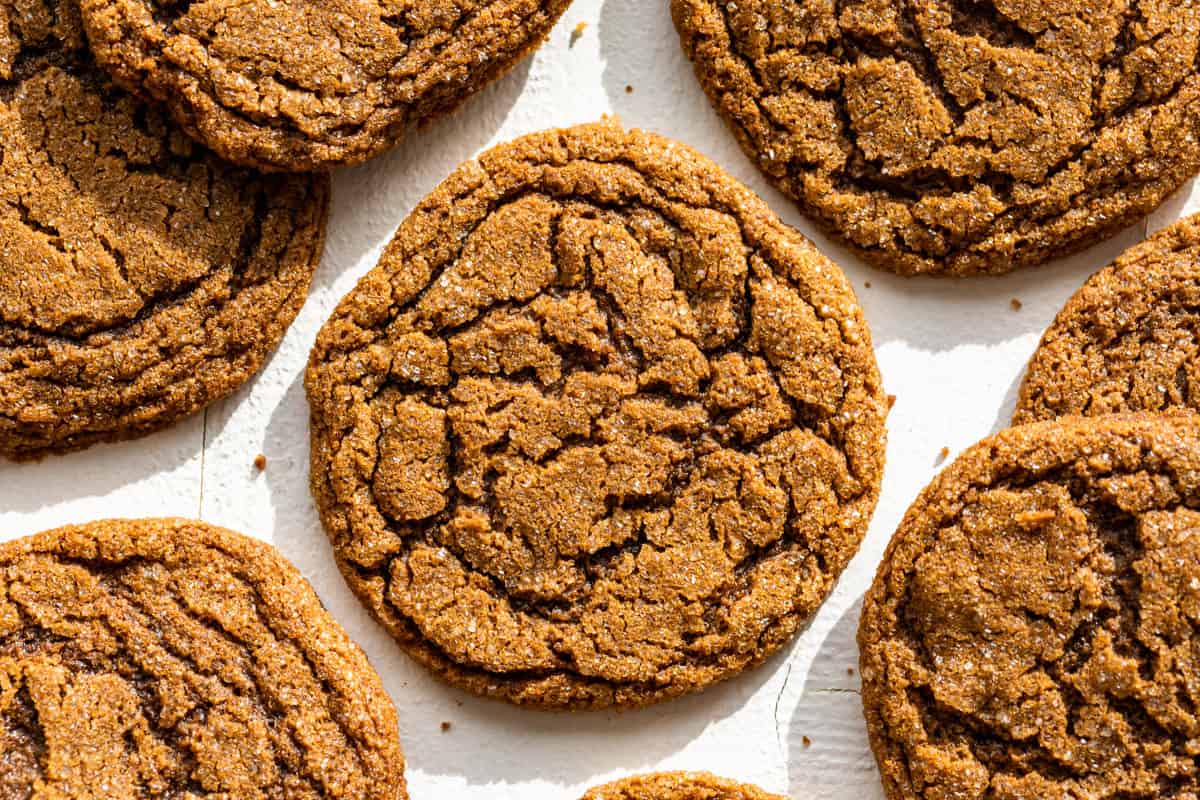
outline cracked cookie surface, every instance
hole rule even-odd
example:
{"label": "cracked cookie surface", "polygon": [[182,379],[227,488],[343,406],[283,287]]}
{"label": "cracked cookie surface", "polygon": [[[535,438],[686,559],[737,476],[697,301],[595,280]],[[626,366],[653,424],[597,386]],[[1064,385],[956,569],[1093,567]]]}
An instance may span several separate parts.
{"label": "cracked cookie surface", "polygon": [[886,402],[860,307],[840,270],[743,187],[702,156],[675,142],[606,123],[533,135],[494,149],[459,168],[404,221],[376,267],[341,304],[318,336],[305,380],[312,413],[312,488],[341,569],[358,596],[408,651],[445,680],[480,694],[541,707],[638,706],[699,689],[761,661],[808,621],[859,544],[877,499],[884,452]]}
{"label": "cracked cookie surface", "polygon": [[1200,412],[1200,216],[1191,216],[1163,230],[1123,254],[1116,262],[1095,274],[1065,306],[1045,334],[1028,367],[1014,415],[1014,425],[1071,414],[1090,416],[1127,411],[1159,411],[1172,408],[1189,408]]}
{"label": "cracked cookie surface", "polygon": [[271,170],[308,171],[360,162],[396,144],[407,127],[443,115],[506,71],[544,39],[570,0],[205,0],[81,0],[89,38],[99,62],[127,87],[162,101],[186,130],[230,161]]}
{"label": "cracked cookie surface", "polygon": [[1200,418],[1188,411],[1145,413],[1041,422],[1008,430],[973,447],[938,476],[907,512],[865,601],[859,632],[864,706],[870,737],[889,800],[992,798],[999,800],[1084,797],[1108,800],[1197,797],[1200,787]]}
{"label": "cracked cookie surface", "polygon": [[671,0],[682,43],[708,95],[758,167],[808,215],[875,265],[902,274],[995,274],[1067,254],[1111,234],[1153,209],[1200,167],[1200,76],[1197,72],[1200,4],[1197,0],[853,0],[802,2],[797,0]]}
{"label": "cracked cookie surface", "polygon": [[146,800],[161,798],[407,800],[395,709],[365,656],[323,608],[308,583],[274,548],[229,531],[186,520],[109,520],[62,528],[0,545],[0,799],[39,797]]}
{"label": "cracked cookie surface", "polygon": [[33,458],[156,430],[235,390],[258,369],[301,307],[322,248],[329,192],[326,176],[269,176],[229,166],[195,144],[159,113],[112,85],[90,62],[74,0],[0,0],[0,315],[0,453],[16,458]]}
{"label": "cracked cookie surface", "polygon": [[641,775],[617,781],[592,789],[585,794],[582,800],[785,800],[780,796],[767,793],[755,787],[737,783],[705,773],[693,772],[676,772]]}

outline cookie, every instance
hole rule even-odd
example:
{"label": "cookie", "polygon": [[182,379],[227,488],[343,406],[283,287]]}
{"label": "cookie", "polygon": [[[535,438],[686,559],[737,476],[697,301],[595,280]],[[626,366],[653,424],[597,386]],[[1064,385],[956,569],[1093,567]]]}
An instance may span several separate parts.
{"label": "cookie", "polygon": [[129,438],[158,429],[234,391],[258,369],[298,312],[321,254],[330,186],[327,176],[269,176],[229,166],[193,143],[159,113],[114,87],[90,62],[74,0],[0,0],[0,411],[0,453],[19,460],[81,448],[98,441]]}
{"label": "cookie", "polygon": [[226,530],[186,520],[109,520],[58,529],[0,545],[0,740],[4,752],[0,797],[120,798],[126,800],[217,797],[227,800],[256,800],[269,797],[407,800],[395,709],[363,653],[323,608],[308,583],[274,548]]}
{"label": "cookie", "polygon": [[1200,167],[1200,75],[1196,72],[1200,17],[1198,0],[1144,3],[1043,0],[980,2],[973,0],[851,0],[821,3],[773,2],[769,0],[672,0],[672,11],[684,47],[706,92],[759,169],[809,216],[875,266],[902,274],[963,275],[1006,272],[1073,252],[1110,235],[1156,207]]}
{"label": "cookie", "polygon": [[1157,411],[1180,407],[1200,411],[1200,292],[1200,215],[1182,220],[1127,251],[1115,263],[1095,274],[1068,302],[1044,336],[1024,378],[1013,422],[1018,424],[1067,415],[1096,415],[1129,411]]}
{"label": "cookie", "polygon": [[340,567],[357,595],[409,653],[448,682],[480,694],[541,707],[638,706],[702,688],[760,662],[807,622],[857,548],[877,499],[884,454],[886,402],[862,312],[842,272],[745,188],[690,148],[662,138],[604,123],[533,135],[496,148],[455,170],[403,223],[376,267],[340,305],[317,337],[306,379],[312,421],[312,488]]}
{"label": "cookie", "polygon": [[581,800],[785,800],[779,796],[766,793],[752,786],[739,784],[707,773],[695,773],[676,772],[651,774],[634,777],[597,787],[587,792]]}
{"label": "cookie", "polygon": [[163,102],[186,131],[232,162],[272,170],[295,171],[319,170],[360,162],[395,145],[408,125],[427,122],[450,111],[505,72],[543,40],[571,0],[405,0],[211,0],[202,4],[163,0],[80,0],[90,41],[99,62],[125,86]]}
{"label": "cookie", "polygon": [[1200,490],[1200,417],[1188,412],[1063,419],[1012,428],[978,444],[943,471],[912,505],[895,535],[865,600],[858,637],[867,728],[889,800],[949,798],[1186,798],[1200,794]]}

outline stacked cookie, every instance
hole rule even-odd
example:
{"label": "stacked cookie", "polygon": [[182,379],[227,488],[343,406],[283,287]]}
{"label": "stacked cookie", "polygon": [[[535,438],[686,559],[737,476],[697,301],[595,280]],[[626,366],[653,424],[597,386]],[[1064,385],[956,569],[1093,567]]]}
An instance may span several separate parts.
{"label": "stacked cookie", "polygon": [[329,178],[318,170],[360,161],[393,145],[407,128],[446,112],[504,71],[543,37],[568,1],[500,0],[462,4],[414,3],[397,12],[384,3],[269,1],[191,4],[57,0],[0,1],[0,125],[0,455],[25,460],[152,432],[232,392],[260,367],[302,305],[322,250],[329,200]]}

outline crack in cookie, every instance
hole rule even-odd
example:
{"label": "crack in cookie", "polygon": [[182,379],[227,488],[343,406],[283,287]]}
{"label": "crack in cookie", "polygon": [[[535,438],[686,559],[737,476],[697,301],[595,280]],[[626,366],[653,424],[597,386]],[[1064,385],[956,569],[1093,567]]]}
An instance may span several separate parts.
{"label": "crack in cookie", "polygon": [[478,693],[541,706],[640,705],[698,689],[759,662],[807,621],[857,548],[877,498],[883,460],[885,401],[861,309],[839,269],[710,162],[672,142],[606,124],[536,135],[493,150],[455,172],[406,219],[378,266],[340,306],[317,339],[306,382],[312,410],[312,487],[341,567],[358,595],[408,651],[448,680]]}

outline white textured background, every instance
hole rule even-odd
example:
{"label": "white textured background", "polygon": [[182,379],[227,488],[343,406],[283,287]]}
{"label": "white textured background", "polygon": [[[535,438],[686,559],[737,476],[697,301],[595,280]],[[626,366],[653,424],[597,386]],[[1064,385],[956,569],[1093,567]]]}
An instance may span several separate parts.
{"label": "white textured background", "polygon": [[[955,453],[1004,425],[1010,415],[1022,370],[1047,323],[1086,277],[1150,231],[1200,205],[1187,188],[1145,223],[1075,258],[1006,278],[950,281],[898,279],[872,270],[816,233],[781,195],[767,187],[710,107],[680,50],[665,0],[575,0],[543,48],[450,118],[419,132],[389,155],[337,175],[327,248],[306,307],[263,372],[240,392],[164,433],[32,465],[0,464],[0,537],[12,538],[63,524],[111,516],[191,515],[271,541],[307,575],[328,607],[370,655],[398,708],[413,800],[576,800],[587,786],[619,776],[658,769],[706,769],[803,800],[875,800],[882,797],[861,719],[854,639],[860,600],[884,547],[909,503],[935,472],[943,446]],[[307,410],[301,374],[314,334],[340,298],[373,266],[382,247],[410,209],[457,165],[487,147],[528,132],[594,120],[606,113],[693,145],[760,193],[783,218],[807,233],[849,273],[867,313],[887,389],[895,395],[882,499],[863,549],[808,630],[765,666],[705,693],[640,712],[564,715],[516,709],[445,688],[412,664],[358,606],[335,568],[307,489]],[[251,465],[260,451],[270,459],[264,474]],[[580,22],[587,26],[573,46],[571,33]]]}

